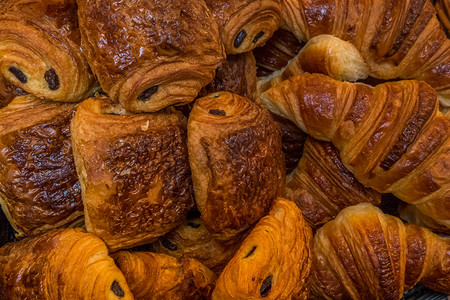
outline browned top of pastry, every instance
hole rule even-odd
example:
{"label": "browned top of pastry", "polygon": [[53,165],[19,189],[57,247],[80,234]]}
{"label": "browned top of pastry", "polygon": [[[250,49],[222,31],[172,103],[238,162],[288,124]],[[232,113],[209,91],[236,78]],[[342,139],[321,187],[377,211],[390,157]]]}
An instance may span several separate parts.
{"label": "browned top of pastry", "polygon": [[225,91],[237,94],[244,97],[254,100],[257,98],[256,91],[256,64],[254,56],[251,52],[246,52],[248,53],[233,55],[228,55],[226,61],[221,66],[216,69],[216,75],[212,82],[206,86],[199,92],[198,97],[203,97],[210,93],[222,91]]}
{"label": "browned top of pastry", "polygon": [[81,215],[83,208],[80,192],[80,186],[74,165],[69,127],[76,106],[72,104],[64,104],[39,100],[31,96],[23,96],[17,98],[6,107],[0,110],[0,201],[4,207],[7,215],[15,229],[22,233],[30,234],[44,230],[68,224]]}
{"label": "browned top of pastry", "polygon": [[225,92],[219,92],[197,100],[191,113],[188,126],[188,145],[197,205],[202,214],[205,225],[216,238],[225,240],[255,223],[269,210],[272,202],[276,196],[283,193],[285,172],[284,158],[281,149],[281,136],[279,127],[275,124],[269,112],[263,107],[237,95]]}
{"label": "browned top of pastry", "polygon": [[104,89],[108,91],[118,78],[122,77],[143,65],[182,61],[197,61],[201,60],[202,64],[215,66],[218,62],[217,55],[223,49],[217,49],[217,36],[211,30],[212,17],[203,0],[165,1],[148,0],[128,1],[111,1],[83,0],[79,3],[80,29],[84,32],[83,41],[83,49],[94,72],[103,76],[98,78]]}
{"label": "browned top of pastry", "polygon": [[112,255],[120,269],[124,274],[132,292],[136,299],[173,299],[177,300],[188,299],[210,299],[215,284],[216,278],[213,272],[203,265],[193,259],[186,257],[178,259],[168,255],[146,252],[138,252],[132,253],[125,251],[120,251]]}
{"label": "browned top of pastry", "polygon": [[61,229],[53,230],[43,234],[27,238],[18,242],[10,243],[0,248],[0,298],[5,299],[107,299],[111,300],[116,299],[129,300],[133,298],[123,275],[114,263],[113,259],[108,256],[107,248],[101,239],[80,229]]}
{"label": "browned top of pastry", "polygon": [[193,203],[190,188],[190,177],[186,143],[186,120],[181,113],[170,110],[152,114],[127,114],[121,106],[112,104],[108,98],[91,98],[81,103],[72,122],[71,129],[73,137],[75,160],[83,188],[83,197],[86,208],[86,229],[102,237],[110,248],[138,245],[150,242],[180,224],[183,218]]}

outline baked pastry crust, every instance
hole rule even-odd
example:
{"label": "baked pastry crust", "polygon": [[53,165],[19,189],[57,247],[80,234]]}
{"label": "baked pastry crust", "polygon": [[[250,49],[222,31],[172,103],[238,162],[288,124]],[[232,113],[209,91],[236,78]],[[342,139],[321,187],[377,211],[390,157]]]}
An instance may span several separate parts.
{"label": "baked pastry crust", "polygon": [[374,190],[365,187],[360,183],[356,179],[351,172],[347,170],[340,159],[338,150],[330,143],[318,141],[308,137],[306,141],[302,157],[297,167],[292,173],[287,176],[286,191],[285,197],[295,202],[302,211],[303,215],[310,226],[315,229],[334,218],[340,211],[346,207],[365,202],[375,205],[379,205],[381,201],[381,195]]}
{"label": "baked pastry crust", "polygon": [[112,255],[118,266],[124,274],[132,292],[136,299],[172,299],[176,300],[189,299],[210,299],[213,290],[215,285],[216,275],[210,270],[196,260],[186,257],[178,259],[168,255],[148,252],[139,252],[131,253],[127,251],[120,251]]}
{"label": "baked pastry crust", "polygon": [[183,256],[194,258],[217,274],[220,274],[225,266],[231,259],[241,244],[243,238],[237,238],[237,241],[225,245],[214,239],[204,225],[200,217],[192,219],[187,219],[179,226],[152,244],[152,248],[155,252],[162,253],[179,258]]}
{"label": "baked pastry crust", "polygon": [[226,92],[218,92],[197,100],[190,115],[188,125],[188,149],[197,206],[206,227],[216,239],[223,241],[231,238],[249,228],[268,212],[277,195],[284,194],[285,166],[283,154],[281,148],[281,135],[279,127],[274,122],[269,112],[263,107],[243,97]]}
{"label": "baked pastry crust", "polygon": [[180,224],[193,204],[190,186],[191,182],[186,143],[186,120],[182,114],[171,109],[153,114],[127,114],[122,106],[114,104],[107,98],[90,98],[80,104],[71,125],[73,147],[76,166],[82,189],[82,195],[85,208],[86,230],[102,238],[111,250],[127,248],[152,242]]}
{"label": "baked pastry crust", "polygon": [[133,296],[130,291],[123,275],[114,263],[113,259],[109,257],[107,248],[100,238],[81,229],[56,229],[41,235],[30,237],[18,242],[10,243],[0,248],[0,298],[13,300],[18,299],[60,299],[64,300],[81,299],[88,300],[92,299],[125,300],[132,300]]}
{"label": "baked pastry crust", "polygon": [[217,25],[203,0],[164,1],[150,0],[126,1],[118,2],[114,0],[101,1],[97,0],[80,0],[78,11],[83,50],[94,73],[97,77],[104,91],[115,101],[119,101],[127,110],[135,112],[153,112],[175,104],[184,104],[193,101],[200,89],[213,79],[215,70],[221,63],[225,56],[220,39]]}
{"label": "baked pastry crust", "polygon": [[311,298],[316,299],[401,299],[404,291],[411,289],[419,282],[429,288],[446,294],[450,294],[450,239],[438,236],[427,230],[415,225],[404,225],[399,218],[384,214],[377,208],[369,204],[365,203],[349,207],[341,211],[335,220],[331,221],[318,230],[314,238],[314,256],[312,274]]}
{"label": "baked pastry crust", "polygon": [[436,16],[436,12],[431,1],[427,0],[401,0],[397,1],[385,0],[374,1],[360,0],[355,1],[325,0],[319,2],[306,0],[284,0],[283,5],[283,21],[292,32],[301,40],[308,40],[318,35],[329,34],[350,42],[355,45],[369,66],[370,76],[381,79],[393,79],[397,78],[421,80],[425,81],[437,90],[442,105],[450,107],[450,40],[446,37]]}
{"label": "baked pastry crust", "polygon": [[219,26],[220,36],[225,47],[227,54],[236,54],[250,51],[266,42],[278,28],[281,22],[281,0],[207,0],[205,1],[213,14],[216,21]]}
{"label": "baked pastry crust", "polygon": [[72,151],[70,123],[76,108],[75,104],[52,102],[38,99],[30,95],[15,98],[6,108],[0,109],[0,203],[11,224],[18,233],[18,237],[25,235],[30,235],[56,228],[71,226],[82,223],[83,209],[80,184],[76,172]]}
{"label": "baked pastry crust", "polygon": [[339,151],[342,162],[355,176],[364,185],[383,193],[392,193],[403,201],[413,204],[423,213],[437,222],[450,228],[450,163],[450,119],[438,111],[438,102],[435,90],[423,81],[409,81],[389,82],[373,87],[362,84],[355,84],[337,81],[323,75],[315,74],[306,74],[295,76],[262,94],[261,100],[273,112],[288,118],[314,138],[332,142]]}
{"label": "baked pastry crust", "polygon": [[95,81],[88,64],[80,48],[81,42],[77,16],[77,4],[75,0],[48,0],[44,1],[32,0],[3,0],[0,6],[0,74],[14,85],[40,98],[64,102],[76,102],[84,99],[92,92],[95,85]]}
{"label": "baked pastry crust", "polygon": [[261,219],[250,233],[218,279],[213,295],[213,299],[307,299],[309,288],[309,278],[312,262],[312,234],[311,229],[306,223],[300,210],[294,202],[279,197],[275,202],[269,214]]}

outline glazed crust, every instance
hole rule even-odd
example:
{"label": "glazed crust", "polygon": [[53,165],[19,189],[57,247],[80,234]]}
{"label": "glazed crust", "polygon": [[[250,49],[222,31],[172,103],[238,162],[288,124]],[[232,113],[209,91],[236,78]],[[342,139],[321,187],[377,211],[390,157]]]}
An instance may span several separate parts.
{"label": "glazed crust", "polygon": [[228,55],[226,61],[221,66],[217,68],[215,77],[211,83],[210,83],[199,92],[198,97],[199,98],[206,96],[211,93],[223,91],[231,92],[255,101],[257,99],[256,82],[256,63],[252,52],[247,52],[247,53],[235,55]]}
{"label": "glazed crust", "polygon": [[268,76],[274,71],[279,70],[287,65],[288,61],[295,57],[304,45],[305,44],[301,42],[290,32],[281,28],[274,32],[273,36],[262,46],[254,49],[253,51],[258,69],[256,74],[260,77]]}
{"label": "glazed crust", "polygon": [[81,51],[81,43],[77,15],[77,5],[75,0],[51,0],[47,1],[27,0],[3,0],[0,6],[0,73],[12,84],[40,98],[64,102],[74,102],[82,100],[90,94],[95,83],[87,62]]}
{"label": "glazed crust", "polygon": [[446,294],[450,293],[450,239],[438,236],[425,229],[415,225],[404,225],[399,218],[383,214],[378,208],[366,203],[346,208],[339,213],[335,220],[331,221],[318,230],[314,238],[314,255],[312,273],[311,298],[316,299],[401,299],[403,292],[410,289],[419,282],[429,288]]}
{"label": "glazed crust", "polygon": [[274,122],[269,112],[264,108],[246,98],[226,92],[219,92],[197,100],[191,113],[188,124],[188,146],[190,162],[197,205],[201,213],[204,224],[216,239],[223,240],[228,240],[237,234],[249,228],[268,212],[274,199],[284,192],[285,170],[284,158],[281,148],[281,135],[279,127]]}
{"label": "glazed crust", "polygon": [[30,235],[56,228],[65,227],[79,221],[83,214],[83,206],[81,198],[81,191],[73,159],[70,129],[70,123],[77,105],[40,100],[30,95],[18,97],[0,112],[0,203],[7,217],[19,235]]}
{"label": "glazed crust", "polygon": [[236,242],[232,243],[223,244],[214,239],[202,222],[201,218],[197,218],[186,220],[178,227],[156,241],[152,246],[154,252],[162,253],[173,256],[177,258],[184,256],[190,257],[196,259],[217,274],[220,274],[225,266],[233,256],[241,244],[242,239],[238,238]]}
{"label": "glazed crust", "polygon": [[435,91],[423,81],[409,81],[391,82],[379,85],[374,88],[366,85],[340,82],[316,73],[295,76],[262,94],[261,100],[272,112],[283,115],[293,121],[303,130],[315,138],[332,142],[340,152],[341,159],[346,168],[352,172],[361,183],[383,193],[392,193],[402,200],[415,205],[424,214],[432,218],[437,222],[450,228],[450,163],[450,119],[437,110],[438,103]]}
{"label": "glazed crust", "polygon": [[127,248],[152,242],[180,224],[193,204],[190,188],[191,182],[186,144],[186,121],[181,113],[169,110],[153,114],[142,114],[132,115],[126,114],[121,106],[112,104],[108,98],[92,98],[80,103],[71,125],[72,139],[74,146],[75,161],[82,188],[83,201],[85,205],[86,229],[102,238],[111,250]]}
{"label": "glazed crust", "polygon": [[224,58],[223,46],[220,41],[217,25],[203,0],[169,1],[144,0],[119,2],[112,0],[104,1],[94,0],[78,0],[79,8],[78,12],[82,39],[82,46],[91,67],[105,91],[114,101],[118,100],[127,110],[137,112],[141,111],[152,112],[171,105],[191,102],[203,86],[207,85],[213,79],[215,69],[219,66]]}
{"label": "glazed crust", "polygon": [[305,144],[303,155],[297,167],[292,173],[287,176],[286,191],[286,198],[294,201],[301,210],[308,223],[314,230],[335,217],[339,212],[346,207],[360,203],[370,203],[375,205],[379,205],[381,201],[381,195],[370,188],[366,188],[360,183],[355,178],[344,166],[340,159],[338,150],[330,143],[317,141],[309,137]]}
{"label": "glazed crust", "polygon": [[443,105],[450,106],[450,43],[442,29],[436,16],[436,12],[431,1],[427,0],[412,1],[408,0],[394,1],[389,0],[375,1],[360,0],[354,1],[328,0],[318,1],[296,0],[285,0],[283,4],[283,20],[292,32],[301,40],[308,40],[318,35],[325,34],[330,34],[353,43],[360,52],[369,66],[371,77],[383,79],[392,79],[397,78],[423,80],[436,89]]}
{"label": "glazed crust", "polygon": [[309,278],[312,262],[312,234],[311,229],[306,223],[300,210],[293,202],[279,197],[275,202],[269,214],[260,220],[243,243],[218,279],[213,295],[213,299],[306,299],[308,295],[309,283]]}
{"label": "glazed crust", "polygon": [[144,299],[148,300],[167,299],[181,300],[186,299],[210,299],[216,280],[216,275],[210,270],[196,260],[186,257],[178,259],[168,255],[145,252],[138,252],[132,253],[125,251],[121,251],[113,254],[113,257],[126,278],[132,292],[136,299]]}
{"label": "glazed crust", "polygon": [[281,0],[207,0],[205,1],[213,14],[216,21],[219,26],[220,35],[227,54],[236,54],[250,51],[266,42],[278,28],[281,22]]}
{"label": "glazed crust", "polygon": [[26,299],[61,299],[65,300],[78,299],[109,299],[133,300],[133,296],[130,291],[123,275],[114,263],[113,259],[109,257],[107,248],[101,239],[80,229],[57,229],[34,237],[30,237],[18,242],[8,244],[0,248],[0,298],[13,300]]}

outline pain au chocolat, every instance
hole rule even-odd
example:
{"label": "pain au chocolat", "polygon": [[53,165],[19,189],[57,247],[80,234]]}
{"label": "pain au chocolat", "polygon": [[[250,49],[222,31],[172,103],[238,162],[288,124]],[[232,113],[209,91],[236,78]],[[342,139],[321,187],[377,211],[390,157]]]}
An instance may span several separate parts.
{"label": "pain au chocolat", "polygon": [[112,103],[109,98],[90,98],[80,104],[71,125],[75,162],[82,189],[83,202],[85,207],[86,229],[102,238],[111,250],[127,248],[152,242],[180,224],[193,204],[190,186],[191,182],[186,143],[186,121],[183,115],[173,109],[151,114],[127,114],[121,105]]}
{"label": "pain au chocolat", "polygon": [[197,100],[190,114],[188,125],[188,148],[196,201],[202,219],[206,227],[217,240],[228,240],[252,226],[269,211],[273,201],[284,192],[285,170],[285,164],[281,146],[281,133],[279,127],[273,120],[268,110],[246,98],[227,92],[218,92]]}
{"label": "pain au chocolat", "polygon": [[108,256],[108,249],[102,240],[94,235],[87,233],[80,228],[75,229],[56,229],[43,234],[27,238],[18,242],[10,243],[0,248],[0,298],[9,300],[34,299],[55,299],[68,300],[79,299],[88,300],[93,299],[122,300],[134,300],[124,276],[115,264],[112,258]]}
{"label": "pain au chocolat", "polygon": [[171,105],[188,103],[195,99],[198,92],[213,79],[215,70],[225,57],[216,22],[203,0],[164,1],[154,0],[120,1],[78,0],[79,9],[78,13],[82,38],[82,47],[92,69],[103,89],[114,101],[119,101],[127,110],[137,112],[153,112]]}
{"label": "pain au chocolat", "polygon": [[41,98],[65,102],[74,102],[82,100],[90,94],[95,85],[95,81],[88,64],[80,48],[81,42],[77,16],[77,4],[75,0],[49,0],[45,1],[29,0],[5,0],[0,2],[0,73],[7,81],[29,93]]}
{"label": "pain au chocolat", "polygon": [[76,171],[72,151],[70,124],[76,108],[75,104],[47,101],[38,99],[30,95],[16,97],[9,105],[0,110],[0,203],[7,217],[19,236],[30,235],[56,228],[70,226],[82,222],[83,208],[81,197],[81,190]]}

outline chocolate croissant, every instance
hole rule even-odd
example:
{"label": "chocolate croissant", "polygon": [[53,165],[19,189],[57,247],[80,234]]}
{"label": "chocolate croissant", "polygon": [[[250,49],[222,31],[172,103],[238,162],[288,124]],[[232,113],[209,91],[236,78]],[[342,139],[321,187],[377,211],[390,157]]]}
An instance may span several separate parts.
{"label": "chocolate croissant", "polygon": [[188,148],[196,201],[199,210],[204,224],[214,237],[219,240],[229,240],[253,225],[268,212],[276,197],[284,192],[285,170],[284,158],[281,148],[281,136],[279,127],[275,124],[269,112],[263,107],[243,97],[227,92],[219,92],[197,100],[190,115],[188,125]]}
{"label": "chocolate croissant", "polygon": [[274,32],[273,36],[262,46],[254,49],[253,51],[256,61],[258,77],[264,77],[269,75],[273,72],[279,70],[287,65],[288,62],[295,56],[296,56],[304,45],[305,44],[301,42],[290,32],[281,28]]}
{"label": "chocolate croissant", "polygon": [[369,66],[371,76],[380,79],[393,79],[397,78],[423,80],[435,88],[443,105],[450,106],[450,42],[441,28],[431,1],[427,0],[401,0],[393,2],[389,0],[372,1],[358,0],[354,1],[324,0],[319,2],[303,0],[284,0],[283,5],[283,21],[298,39],[307,41],[318,35],[325,34],[330,34],[354,44]]}
{"label": "chocolate croissant", "polygon": [[225,48],[227,54],[236,54],[250,51],[266,42],[278,28],[281,22],[281,0],[205,0],[206,3],[213,14],[216,21],[219,26],[220,36]]}
{"label": "chocolate croissant", "polygon": [[83,299],[87,300],[94,299],[133,299],[124,276],[116,266],[112,258],[108,256],[107,248],[101,239],[80,229],[56,229],[41,235],[30,237],[18,242],[8,244],[0,248],[0,299]]}
{"label": "chocolate croissant", "polygon": [[7,107],[0,110],[0,203],[7,217],[19,236],[30,235],[56,228],[71,226],[82,223],[83,209],[80,184],[76,172],[72,150],[70,123],[76,108],[75,104],[53,102],[38,99],[30,95],[15,98]]}
{"label": "chocolate croissant", "polygon": [[269,214],[260,220],[243,243],[218,279],[213,295],[213,299],[306,299],[308,295],[310,273],[312,261],[312,233],[302,216],[300,209],[291,201],[279,197],[275,202]]}
{"label": "chocolate croissant", "polygon": [[409,81],[391,82],[379,85],[374,88],[363,84],[355,84],[337,81],[323,75],[313,74],[306,74],[292,77],[261,95],[261,101],[273,112],[281,115],[293,121],[303,130],[315,138],[332,142],[340,152],[341,159],[346,168],[354,174],[356,179],[365,185],[383,193],[391,193],[405,202],[413,204],[423,213],[437,222],[450,228],[450,175],[450,120],[437,110],[438,104],[435,90],[423,81]]}
{"label": "chocolate croissant", "polygon": [[305,144],[302,157],[297,167],[292,173],[287,176],[286,189],[286,198],[294,201],[301,210],[307,222],[313,229],[319,227],[335,217],[339,212],[346,207],[361,203],[367,202],[375,205],[379,205],[381,201],[381,195],[370,188],[366,188],[360,183],[355,178],[344,166],[340,159],[338,150],[330,143],[322,142],[308,138]]}
{"label": "chocolate croissant", "polygon": [[231,259],[239,247],[242,241],[238,239],[237,241],[231,244],[224,245],[213,238],[202,222],[201,218],[185,219],[181,225],[165,235],[152,244],[152,247],[155,252],[162,253],[179,258],[186,256],[196,259],[217,274],[220,274],[225,266]]}
{"label": "chocolate croissant", "polygon": [[299,75],[307,72],[327,75],[337,80],[346,81],[355,81],[367,78],[369,70],[364,60],[357,49],[350,43],[329,35],[320,35],[309,40],[296,56],[290,60],[288,64],[283,68],[266,77],[261,78],[258,82],[258,93],[261,93],[287,79],[295,75]]}
{"label": "chocolate croissant", "polygon": [[186,143],[186,120],[182,114],[171,109],[157,113],[129,115],[119,104],[112,104],[108,98],[90,98],[80,104],[71,125],[73,148],[76,166],[82,189],[83,202],[85,206],[86,230],[102,238],[111,250],[127,248],[152,242],[180,224],[193,204],[190,187],[191,183]]}
{"label": "chocolate croissant", "polygon": [[112,0],[78,0],[79,9],[78,13],[82,38],[82,47],[92,69],[103,89],[114,101],[119,101],[127,110],[135,112],[154,112],[171,105],[190,103],[201,89],[213,79],[215,70],[221,63],[224,58],[224,52],[220,39],[217,25],[211,13],[203,0],[164,1],[150,0],[127,1],[119,2]]}
{"label": "chocolate croissant", "polygon": [[65,102],[74,102],[85,99],[92,91],[95,81],[80,47],[81,42],[77,16],[77,4],[75,0],[50,0],[46,1],[28,0],[3,0],[0,6],[0,53],[0,71],[7,81],[31,94],[41,98]]}
{"label": "chocolate croissant", "polygon": [[137,299],[172,299],[176,300],[189,299],[210,299],[216,280],[216,275],[206,267],[193,259],[185,257],[180,259],[167,255],[148,252],[139,252],[131,253],[127,251],[120,251],[112,255],[116,263],[123,273],[136,300]]}
{"label": "chocolate croissant", "polygon": [[347,208],[341,211],[335,220],[331,221],[318,230],[314,238],[314,243],[311,294],[311,299],[401,299],[403,292],[412,288],[419,282],[430,289],[448,294],[450,293],[450,239],[438,236],[427,230],[415,225],[404,225],[399,218],[384,214],[377,208],[368,203],[364,203]]}

